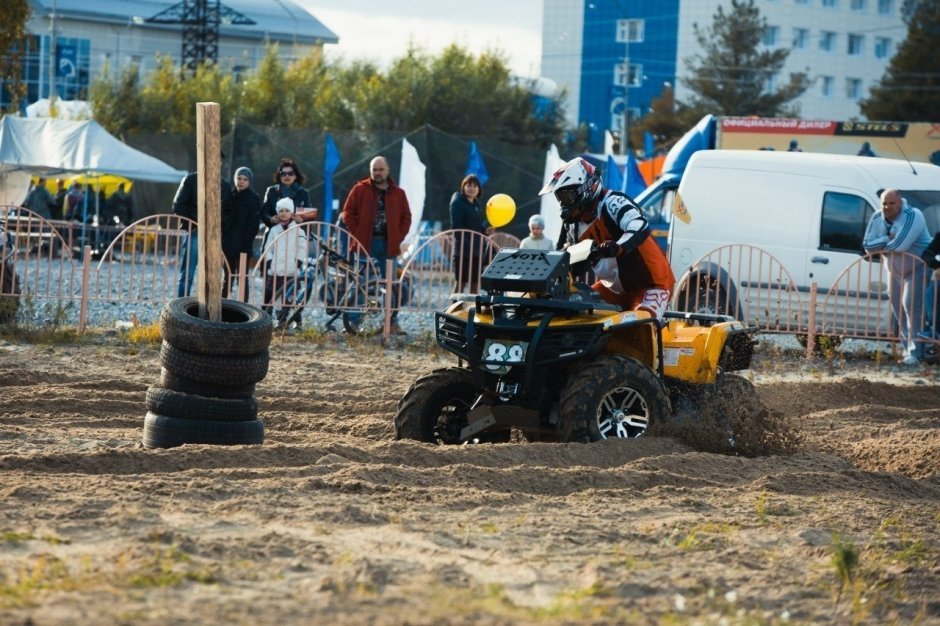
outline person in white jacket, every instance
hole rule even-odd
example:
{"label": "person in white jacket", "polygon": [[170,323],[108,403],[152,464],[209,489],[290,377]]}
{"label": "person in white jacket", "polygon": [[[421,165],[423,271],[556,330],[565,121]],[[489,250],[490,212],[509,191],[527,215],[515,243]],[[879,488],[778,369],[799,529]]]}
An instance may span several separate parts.
{"label": "person in white jacket", "polygon": [[[308,241],[304,229],[296,224],[293,219],[295,208],[293,200],[286,197],[279,200],[276,204],[278,223],[270,227],[266,233],[261,256],[266,265],[264,302],[262,307],[270,316],[275,304],[282,305],[287,302],[274,302],[274,294],[287,292],[284,288],[292,282],[302,280],[298,274],[308,254]],[[300,310],[288,322],[295,322],[299,329],[302,323]]]}
{"label": "person in white jacket", "polygon": [[[920,257],[931,241],[923,213],[918,209],[910,206],[897,189],[887,189],[881,194],[882,210],[873,214],[868,223],[863,243],[866,252],[909,253],[915,257]],[[905,255],[886,254],[881,256],[889,275],[889,299],[893,317],[899,328],[904,365],[918,365],[915,337],[920,328],[923,315],[924,287],[926,280],[926,266],[918,260]]]}

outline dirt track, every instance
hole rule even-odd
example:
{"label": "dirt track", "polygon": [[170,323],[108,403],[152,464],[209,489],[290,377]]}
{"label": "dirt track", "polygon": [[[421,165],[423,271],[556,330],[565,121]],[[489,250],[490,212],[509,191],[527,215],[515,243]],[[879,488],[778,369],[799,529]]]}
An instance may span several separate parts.
{"label": "dirt track", "polygon": [[[940,623],[940,388],[934,379],[873,370],[848,380],[819,372],[779,375],[779,358],[758,357],[755,383],[771,414],[797,422],[805,440],[795,456],[744,458],[700,452],[669,439],[578,444],[512,444],[440,448],[393,440],[391,420],[398,399],[415,376],[451,361],[413,351],[290,343],[273,346],[271,371],[256,391],[267,433],[264,447],[190,447],[147,451],[140,446],[145,390],[159,376],[158,350],[125,345],[32,346],[5,343],[0,352],[0,624],[437,624],[620,623],[661,624]],[[835,564],[858,559],[843,581]]]}

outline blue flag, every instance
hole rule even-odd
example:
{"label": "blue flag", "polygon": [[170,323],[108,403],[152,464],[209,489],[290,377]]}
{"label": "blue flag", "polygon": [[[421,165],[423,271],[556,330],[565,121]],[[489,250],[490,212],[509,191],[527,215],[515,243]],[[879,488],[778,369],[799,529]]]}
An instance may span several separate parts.
{"label": "blue flag", "polygon": [[620,170],[612,155],[608,155],[608,157],[604,173],[603,183],[606,188],[614,190],[621,190],[623,186],[623,175]]}
{"label": "blue flag", "polygon": [[324,187],[324,211],[322,219],[328,223],[333,223],[333,175],[340,163],[340,155],[331,134],[327,133],[325,139]]}
{"label": "blue flag", "polygon": [[632,198],[636,198],[647,186],[647,185],[638,167],[638,163],[632,154],[628,154],[624,174],[622,191]]}
{"label": "blue flag", "polygon": [[651,133],[645,130],[644,135],[644,149],[645,157],[648,159],[653,157],[655,149],[654,144],[654,139]]}
{"label": "blue flag", "polygon": [[486,185],[489,177],[485,164],[475,142],[471,140],[467,169],[464,175],[475,174],[479,180],[481,187]]}

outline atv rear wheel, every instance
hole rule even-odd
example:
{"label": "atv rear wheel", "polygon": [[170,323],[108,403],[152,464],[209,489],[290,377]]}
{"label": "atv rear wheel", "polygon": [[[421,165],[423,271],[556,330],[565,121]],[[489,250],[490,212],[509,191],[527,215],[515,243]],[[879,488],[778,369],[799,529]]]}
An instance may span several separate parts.
{"label": "atv rear wheel", "polygon": [[644,434],[650,425],[663,419],[668,413],[668,402],[663,387],[653,371],[634,359],[617,356],[605,356],[585,365],[579,373],[569,379],[561,394],[561,417],[560,440],[586,442],[614,438],[635,438]]}
{"label": "atv rear wheel", "polygon": [[[409,439],[446,445],[461,444],[460,433],[468,423],[467,414],[479,394],[475,391],[471,371],[461,368],[439,369],[418,379],[402,398],[394,422],[396,439]],[[510,434],[509,428],[492,432],[485,431],[476,438],[481,442],[509,442]]]}

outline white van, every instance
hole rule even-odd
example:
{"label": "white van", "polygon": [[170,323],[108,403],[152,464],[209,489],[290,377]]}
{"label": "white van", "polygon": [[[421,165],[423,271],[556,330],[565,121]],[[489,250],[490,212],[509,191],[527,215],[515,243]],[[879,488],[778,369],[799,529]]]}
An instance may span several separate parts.
{"label": "white van", "polygon": [[[890,159],[810,153],[726,150],[705,150],[693,154],[679,184],[669,236],[669,259],[677,280],[677,309],[697,297],[698,307],[725,312],[767,327],[773,320],[807,328],[808,313],[797,322],[787,305],[797,293],[804,303],[812,283],[816,282],[820,301],[825,299],[843,271],[865,254],[861,244],[869,217],[880,205],[879,193],[886,188],[897,188],[912,206],[923,210],[931,234],[940,230],[940,167],[931,164]],[[868,263],[852,285],[838,289],[855,302],[868,298],[887,303],[887,285],[879,263]],[[728,244],[747,244],[764,250],[774,258],[739,258],[716,262],[720,255],[703,256]],[[837,320],[841,310],[851,306],[842,304],[820,312],[831,332],[852,334],[851,322]],[[887,332],[888,322],[883,307],[862,324],[870,332],[873,325]],[[701,294],[707,286],[711,291],[709,307],[702,307]],[[688,272],[688,281],[679,279]]]}

